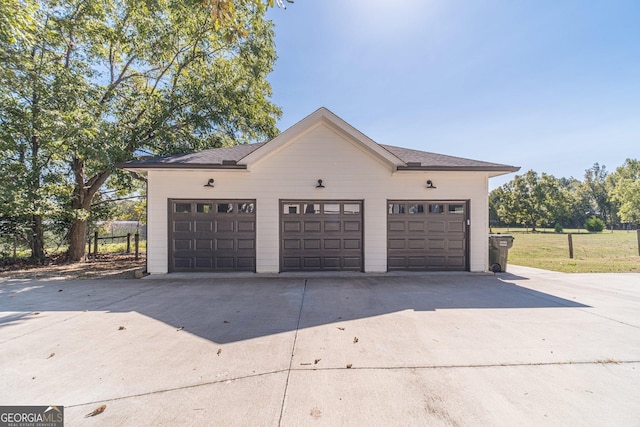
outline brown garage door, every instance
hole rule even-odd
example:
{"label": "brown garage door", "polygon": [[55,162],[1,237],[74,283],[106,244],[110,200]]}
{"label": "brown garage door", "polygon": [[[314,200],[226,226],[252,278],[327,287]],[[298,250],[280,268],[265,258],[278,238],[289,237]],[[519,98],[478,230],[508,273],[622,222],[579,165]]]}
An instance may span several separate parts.
{"label": "brown garage door", "polygon": [[187,271],[255,271],[256,252],[255,248],[256,232],[255,200],[169,200],[169,207],[169,250],[169,268],[170,272]]}
{"label": "brown garage door", "polygon": [[363,233],[362,201],[280,201],[281,233],[281,271],[338,270],[344,270],[363,271],[363,250],[362,239]]}
{"label": "brown garage door", "polygon": [[468,250],[467,245],[468,225],[468,202],[464,201],[388,201],[388,239],[387,252],[388,270],[468,270]]}

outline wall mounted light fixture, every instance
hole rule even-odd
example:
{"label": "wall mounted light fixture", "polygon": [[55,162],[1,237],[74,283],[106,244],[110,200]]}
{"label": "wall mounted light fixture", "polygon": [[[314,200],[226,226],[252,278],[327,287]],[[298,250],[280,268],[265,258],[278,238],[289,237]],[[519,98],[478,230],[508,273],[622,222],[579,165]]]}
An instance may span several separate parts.
{"label": "wall mounted light fixture", "polygon": [[426,188],[431,189],[436,189],[437,187],[436,188],[432,180],[427,180],[426,183]]}
{"label": "wall mounted light fixture", "polygon": [[324,184],[323,186],[323,181],[322,179],[318,179],[317,182],[316,188],[325,188]]}
{"label": "wall mounted light fixture", "polygon": [[212,178],[208,180],[207,184],[204,185],[204,187],[214,187],[213,182],[214,184],[214,179]]}

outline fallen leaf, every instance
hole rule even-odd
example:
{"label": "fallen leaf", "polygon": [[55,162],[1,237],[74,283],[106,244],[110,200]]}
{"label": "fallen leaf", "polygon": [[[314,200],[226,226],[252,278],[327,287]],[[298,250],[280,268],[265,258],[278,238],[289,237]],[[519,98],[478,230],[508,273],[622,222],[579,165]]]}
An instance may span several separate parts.
{"label": "fallen leaf", "polygon": [[117,329],[120,330],[124,330],[127,328],[125,326],[121,326]]}
{"label": "fallen leaf", "polygon": [[343,331],[346,329],[343,327],[338,327],[336,328]]}
{"label": "fallen leaf", "polygon": [[101,405],[101,406],[95,409],[91,412],[85,415],[85,418],[90,417],[92,417],[100,414],[103,413],[107,406],[105,405]]}
{"label": "fallen leaf", "polygon": [[63,289],[59,289],[58,292],[63,292]]}
{"label": "fallen leaf", "polygon": [[177,331],[181,331],[182,330],[186,327],[182,326],[181,327],[177,329]]}
{"label": "fallen leaf", "polygon": [[353,342],[354,344],[358,342],[360,340],[356,337],[354,337]]}
{"label": "fallen leaf", "polygon": [[314,362],[314,364],[318,364],[319,361],[321,361],[321,359],[315,359]]}
{"label": "fallen leaf", "polygon": [[352,368],[352,364],[347,364],[346,367],[347,369],[351,369]]}
{"label": "fallen leaf", "polygon": [[32,314],[37,315],[41,314],[39,313],[41,312],[35,312]]}
{"label": "fallen leaf", "polygon": [[48,357],[47,359],[51,358],[55,356],[55,354],[53,351]]}
{"label": "fallen leaf", "polygon": [[218,349],[217,353],[218,357],[221,353],[222,351],[222,349]]}
{"label": "fallen leaf", "polygon": [[230,323],[228,320],[224,320],[223,323]]}

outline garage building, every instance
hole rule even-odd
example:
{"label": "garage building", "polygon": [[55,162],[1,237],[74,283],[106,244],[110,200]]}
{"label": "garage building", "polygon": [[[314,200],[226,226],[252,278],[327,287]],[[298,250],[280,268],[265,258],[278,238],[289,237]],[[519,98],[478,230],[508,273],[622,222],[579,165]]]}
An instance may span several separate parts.
{"label": "garage building", "polygon": [[147,270],[153,274],[196,271],[247,271],[261,273],[296,271],[341,271],[384,272],[394,270],[437,271],[486,271],[488,266],[488,178],[517,171],[518,167],[461,158],[378,144],[325,108],[320,108],[269,142],[213,149],[188,154],[132,161],[118,166],[146,175],[148,180],[148,215]]}

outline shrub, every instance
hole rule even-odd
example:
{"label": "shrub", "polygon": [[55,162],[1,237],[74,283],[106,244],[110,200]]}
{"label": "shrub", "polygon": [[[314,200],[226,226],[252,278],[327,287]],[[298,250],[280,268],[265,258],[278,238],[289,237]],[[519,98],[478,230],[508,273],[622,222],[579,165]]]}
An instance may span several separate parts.
{"label": "shrub", "polygon": [[560,223],[556,223],[554,229],[555,233],[562,233],[563,231],[563,227]]}
{"label": "shrub", "polygon": [[605,226],[604,222],[601,219],[594,216],[592,216],[586,220],[585,224],[585,228],[590,232],[600,232],[604,230]]}

